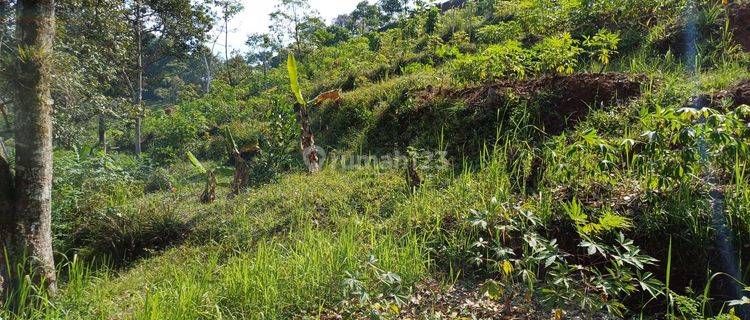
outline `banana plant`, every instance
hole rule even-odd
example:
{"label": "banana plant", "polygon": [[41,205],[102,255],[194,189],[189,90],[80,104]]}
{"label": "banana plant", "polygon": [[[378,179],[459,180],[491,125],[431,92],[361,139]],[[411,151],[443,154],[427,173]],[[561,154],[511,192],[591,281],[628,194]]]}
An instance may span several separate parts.
{"label": "banana plant", "polygon": [[234,139],[230,129],[226,127],[225,132],[225,138],[227,142],[227,147],[235,165],[235,170],[234,179],[232,183],[230,197],[238,196],[243,190],[247,188],[250,182],[250,167],[241,154]]}
{"label": "banana plant", "polygon": [[200,201],[205,204],[214,202],[216,199],[216,192],[217,182],[214,170],[207,170],[203,164],[189,151],[187,151],[186,155],[190,163],[201,173],[206,175],[206,185],[200,197]]}
{"label": "banana plant", "polygon": [[296,101],[294,106],[298,124],[300,125],[301,132],[300,143],[301,151],[305,162],[308,166],[310,173],[316,173],[320,171],[320,160],[317,147],[315,143],[314,133],[312,132],[309,115],[310,107],[316,107],[326,101],[337,101],[341,100],[341,94],[340,90],[329,91],[321,94],[314,99],[308,102],[303,97],[299,83],[298,66],[294,55],[290,53],[287,62],[287,68],[290,80],[291,89]]}

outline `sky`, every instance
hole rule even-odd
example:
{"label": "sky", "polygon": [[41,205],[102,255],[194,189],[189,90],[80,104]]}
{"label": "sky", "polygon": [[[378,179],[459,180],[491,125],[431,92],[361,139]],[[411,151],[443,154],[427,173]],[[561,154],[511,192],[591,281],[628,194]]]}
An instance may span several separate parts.
{"label": "sky", "polygon": [[[230,33],[229,38],[229,52],[237,51],[243,53],[247,51],[245,44],[247,37],[253,33],[263,33],[268,32],[269,20],[269,14],[274,11],[276,0],[240,0],[244,7],[244,10],[230,21],[229,26]],[[311,7],[317,10],[325,20],[329,23],[337,16],[342,14],[349,13],[355,9],[356,4],[362,0],[310,0]],[[214,47],[214,52],[222,58],[224,55],[224,36],[222,34]],[[213,37],[216,37],[222,26],[217,26],[213,31]],[[213,38],[209,44],[209,46],[213,45]]]}

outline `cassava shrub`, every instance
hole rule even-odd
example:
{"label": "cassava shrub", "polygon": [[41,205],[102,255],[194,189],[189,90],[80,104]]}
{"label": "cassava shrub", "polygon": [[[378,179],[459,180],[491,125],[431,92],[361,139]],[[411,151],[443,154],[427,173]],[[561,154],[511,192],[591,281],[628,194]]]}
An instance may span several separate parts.
{"label": "cassava shrub", "polygon": [[554,36],[545,38],[533,47],[534,56],[536,60],[534,68],[538,73],[563,74],[572,74],[577,68],[579,64],[578,58],[584,51],[580,46],[580,41],[572,38],[569,33],[565,33],[559,36]]}
{"label": "cassava shrub", "polygon": [[520,42],[511,40],[499,45],[492,45],[479,55],[468,55],[453,62],[452,67],[452,74],[457,80],[472,83],[490,82],[505,78],[515,78],[520,79],[525,77],[527,73],[527,67],[530,58],[529,51],[523,48]]}

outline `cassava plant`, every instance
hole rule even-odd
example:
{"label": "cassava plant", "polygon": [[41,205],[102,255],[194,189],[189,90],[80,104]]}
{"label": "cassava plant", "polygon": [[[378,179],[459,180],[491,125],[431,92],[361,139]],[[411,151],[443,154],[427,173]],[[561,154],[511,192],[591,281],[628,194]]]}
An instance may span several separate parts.
{"label": "cassava plant", "polygon": [[[576,200],[563,207],[578,231],[578,250],[571,252],[564,251],[557,240],[548,238],[545,234],[541,218],[530,210],[499,201],[493,198],[485,211],[471,210],[468,221],[477,238],[467,252],[477,266],[499,273],[502,281],[489,280],[481,289],[492,298],[505,299],[506,308],[510,308],[513,296],[538,296],[545,305],[557,308],[576,309],[595,317],[605,313],[622,317],[626,311],[622,299],[638,291],[654,297],[660,294],[660,284],[653,275],[645,270],[645,266],[654,264],[656,260],[642,253],[632,240],[626,239],[620,230],[632,227],[630,219],[611,213],[592,218],[585,213],[582,205]],[[579,261],[602,261],[595,264],[580,264]]]}
{"label": "cassava plant", "polygon": [[612,56],[618,53],[617,49],[620,42],[620,37],[618,33],[612,32],[606,29],[602,29],[595,35],[590,37],[586,36],[584,39],[583,44],[591,58],[596,60],[602,65],[599,73],[603,72],[609,64]]}
{"label": "cassava plant", "polygon": [[536,54],[537,62],[536,71],[543,74],[558,74],[569,75],[574,73],[578,66],[578,58],[583,51],[580,47],[580,41],[574,38],[568,33],[563,33],[562,35],[549,37],[545,38],[534,46],[533,50]]}

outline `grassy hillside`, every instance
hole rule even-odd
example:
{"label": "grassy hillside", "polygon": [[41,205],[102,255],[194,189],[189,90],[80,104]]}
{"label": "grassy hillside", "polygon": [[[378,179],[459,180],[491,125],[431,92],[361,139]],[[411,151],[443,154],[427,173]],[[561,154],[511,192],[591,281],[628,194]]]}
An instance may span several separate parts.
{"label": "grassy hillside", "polygon": [[[146,121],[148,159],[136,159],[124,154],[103,155],[85,150],[56,153],[55,238],[61,262],[62,292],[55,300],[37,296],[33,288],[20,293],[23,303],[0,312],[2,319],[453,319],[607,319],[611,318],[740,319],[747,317],[750,276],[750,149],[750,81],[746,3],[663,1],[526,1],[475,2],[441,13],[415,15],[386,30],[314,51],[300,60],[303,91],[308,95],[341,88],[343,98],[312,110],[313,132],[330,157],[322,173],[305,174],[284,64],[269,71],[267,87],[218,85],[211,96],[183,101],[168,112],[153,109]],[[341,166],[332,161],[337,156],[377,156],[446,151],[450,165],[423,162],[417,169],[423,184],[412,189],[405,168],[380,165]],[[248,192],[228,198],[233,173],[226,160],[224,128],[231,128],[241,149],[258,146],[265,152],[251,160],[252,182]],[[205,178],[182,156],[189,150],[218,173],[218,200],[210,205],[198,202]]]}

